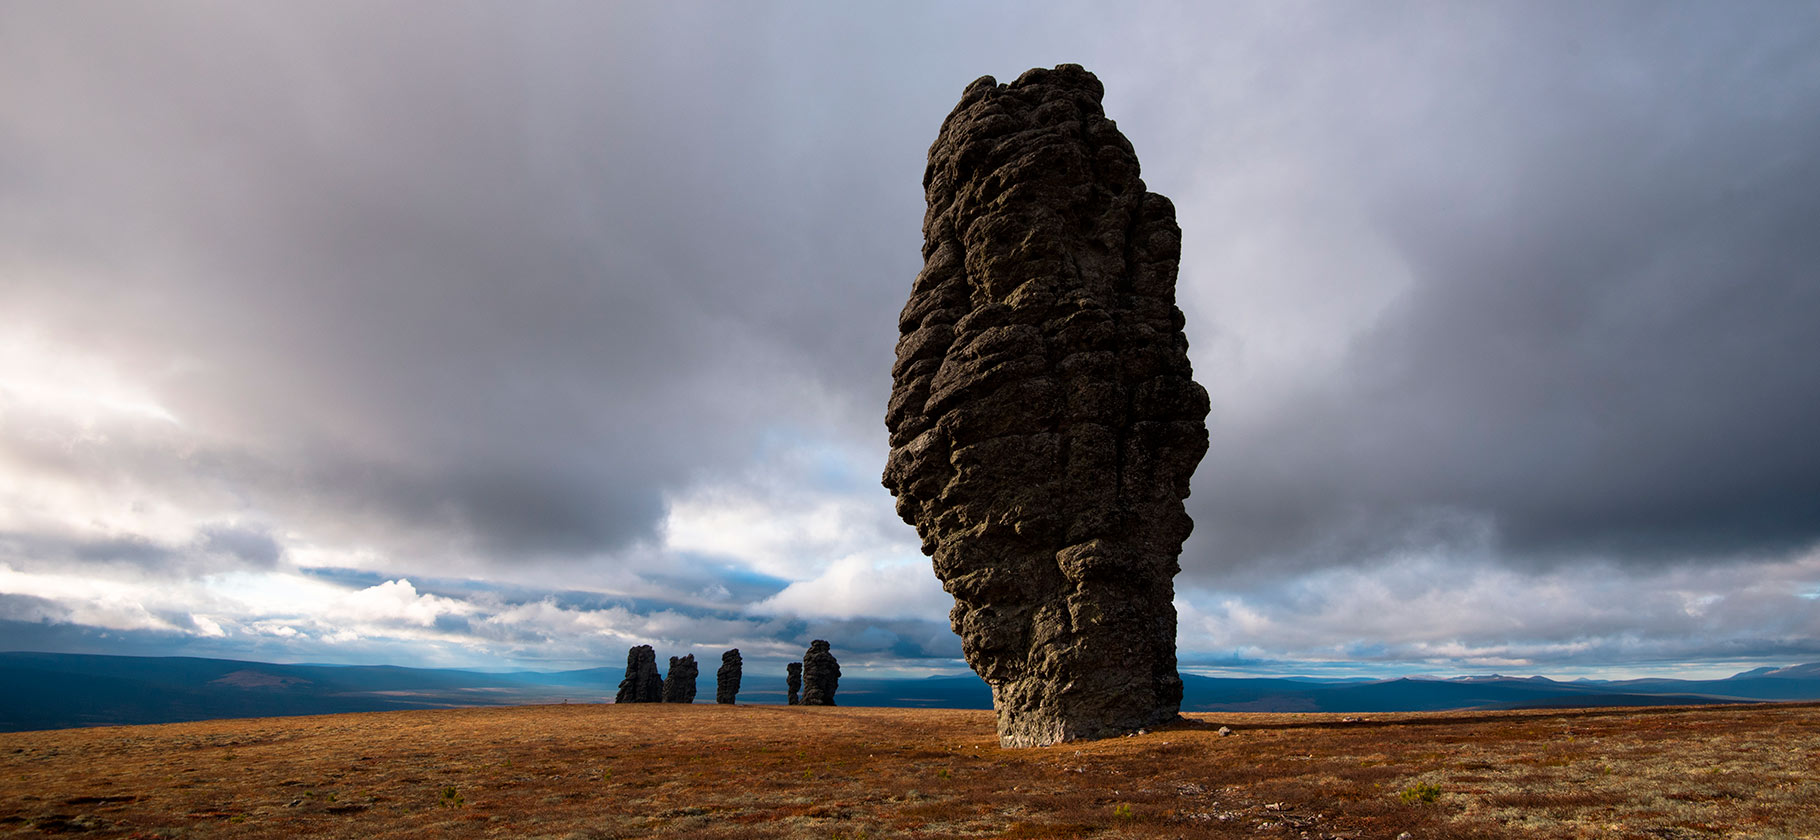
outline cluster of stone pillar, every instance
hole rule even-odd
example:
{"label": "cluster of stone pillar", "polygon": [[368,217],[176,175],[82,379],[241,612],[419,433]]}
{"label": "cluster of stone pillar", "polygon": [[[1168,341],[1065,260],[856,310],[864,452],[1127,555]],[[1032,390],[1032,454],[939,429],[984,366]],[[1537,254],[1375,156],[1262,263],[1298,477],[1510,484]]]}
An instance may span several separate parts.
{"label": "cluster of stone pillar", "polygon": [[830,652],[830,644],[824,640],[813,640],[802,662],[788,663],[787,670],[788,704],[835,706],[834,698],[841,672],[838,663]]}
{"label": "cluster of stone pillar", "polygon": [[[668,677],[658,674],[655,650],[647,644],[629,648],[625,676],[619,687],[615,703],[694,703],[699,667],[693,654],[670,658]],[[813,640],[802,661],[789,663],[787,671],[788,705],[834,706],[841,670],[826,640]],[[717,672],[716,703],[734,704],[741,685],[743,666],[740,650],[732,649],[723,653],[721,665]]]}
{"label": "cluster of stone pillar", "polygon": [[[668,678],[658,674],[654,649],[647,644],[629,648],[625,677],[618,688],[615,703],[693,703],[696,695],[696,684],[699,668],[693,654],[670,658]],[[741,672],[740,651],[733,649],[723,654],[721,667],[717,673],[716,702],[726,704],[734,704],[739,688]]]}

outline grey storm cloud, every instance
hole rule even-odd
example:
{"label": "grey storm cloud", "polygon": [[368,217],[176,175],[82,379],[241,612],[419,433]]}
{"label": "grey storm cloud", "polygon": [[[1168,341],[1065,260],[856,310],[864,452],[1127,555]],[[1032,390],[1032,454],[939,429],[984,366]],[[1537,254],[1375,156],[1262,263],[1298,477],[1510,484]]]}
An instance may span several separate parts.
{"label": "grey storm cloud", "polygon": [[[0,0],[0,322],[116,362],[175,419],[70,442],[27,408],[0,415],[0,460],[97,488],[141,484],[148,495],[206,512],[182,538],[16,531],[0,534],[1,561],[162,566],[184,573],[281,566],[300,542],[377,547],[380,581],[411,563],[455,580],[543,562],[675,568],[669,598],[715,586],[717,559],[659,555],[668,500],[749,473],[780,436],[877,456],[849,472],[876,476],[886,451],[882,418],[898,312],[919,267],[923,159],[943,117],[974,78],[1075,61],[1098,73],[1151,189],[1174,198],[1185,234],[1181,297],[1198,378],[1213,392],[1212,448],[1194,480],[1183,591],[1261,591],[1304,574],[1387,565],[1413,553],[1541,575],[1589,558],[1624,576],[1707,562],[1781,561],[1820,542],[1820,236],[1820,16],[1778,3],[1219,4],[931,3],[892,9],[837,3],[165,3],[152,7]],[[879,655],[949,656],[953,639],[935,623],[839,620],[825,625]],[[1816,602],[1789,595],[1774,608],[1796,616]],[[891,521],[888,494],[866,487],[880,518]],[[732,585],[747,604],[776,592]]]}
{"label": "grey storm cloud", "polygon": [[[782,62],[798,48],[769,12],[701,7],[675,14],[637,7],[392,7],[349,16],[327,7],[109,9],[39,5],[10,11],[5,128],[8,236],[0,250],[16,280],[3,289],[11,312],[48,319],[119,355],[144,360],[183,422],[219,432],[206,459],[281,498],[305,497],[327,519],[372,518],[425,532],[462,535],[494,555],[589,554],[652,536],[663,497],[703,470],[745,459],[766,426],[824,422],[801,408],[820,378],[882,402],[897,281],[914,273],[919,140],[888,133],[863,73],[831,92]],[[897,179],[873,170],[873,153],[896,142]],[[57,282],[16,282],[26,272],[57,275]]]}
{"label": "grey storm cloud", "polygon": [[[1801,104],[1820,100],[1820,20],[1775,7],[1773,6],[1415,7],[1416,15],[1355,14],[1349,43],[1299,71],[1281,107],[1298,113],[1280,137],[1316,173],[1309,183],[1352,202],[1387,251],[1402,280],[1316,384],[1265,409],[1264,421],[1229,431],[1213,416],[1213,449],[1197,477],[1191,508],[1199,527],[1188,555],[1225,572],[1267,560],[1277,570],[1366,560],[1401,551],[1489,547],[1512,562],[1595,558],[1658,562],[1778,556],[1820,541],[1820,382],[1812,363],[1820,354],[1820,241],[1810,231],[1820,205],[1820,112]],[[1319,295],[1374,281],[1333,254]],[[1313,237],[1295,245],[1318,254],[1332,245]],[[1224,371],[1202,363],[1199,374],[1217,381]],[[1270,284],[1263,276],[1218,282]],[[1221,312],[1196,313],[1218,326]]]}

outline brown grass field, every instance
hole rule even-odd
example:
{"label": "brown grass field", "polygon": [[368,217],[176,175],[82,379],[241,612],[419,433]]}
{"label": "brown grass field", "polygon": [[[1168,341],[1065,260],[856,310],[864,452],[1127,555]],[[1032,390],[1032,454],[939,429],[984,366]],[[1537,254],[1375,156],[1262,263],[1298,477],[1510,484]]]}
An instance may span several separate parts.
{"label": "brown grass field", "polygon": [[1369,715],[1207,714],[1140,736],[1027,750],[1000,750],[987,711],[696,705],[557,705],[240,720],[0,734],[0,837],[57,834],[143,838],[241,837],[814,838],[1399,838],[1818,838],[1820,833],[1820,704],[1526,712]]}

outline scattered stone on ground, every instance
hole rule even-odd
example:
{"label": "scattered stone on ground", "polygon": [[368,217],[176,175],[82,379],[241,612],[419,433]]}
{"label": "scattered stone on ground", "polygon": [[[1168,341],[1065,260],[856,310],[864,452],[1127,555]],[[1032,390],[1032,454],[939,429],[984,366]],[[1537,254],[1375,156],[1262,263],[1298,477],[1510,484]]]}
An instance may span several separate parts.
{"label": "scattered stone on ground", "polygon": [[969,85],[930,149],[925,178],[924,264],[901,315],[887,423],[891,449],[883,480],[956,603],[950,617],[970,666],[992,686],[1001,744],[1029,746],[1123,734],[1177,717],[1183,688],[1176,669],[1173,587],[1181,546],[1193,526],[1183,507],[1192,474],[1207,448],[1208,395],[1193,379],[1174,290],[1182,239],[1170,200],[1146,190],[1132,146],[1103,112],[1100,80],[1076,64],[1028,71],[1009,85],[985,76]]}
{"label": "scattered stone on ground", "polygon": [[657,670],[654,649],[648,645],[639,645],[629,649],[625,677],[619,686],[616,703],[660,702],[663,698],[664,690],[663,680]]}

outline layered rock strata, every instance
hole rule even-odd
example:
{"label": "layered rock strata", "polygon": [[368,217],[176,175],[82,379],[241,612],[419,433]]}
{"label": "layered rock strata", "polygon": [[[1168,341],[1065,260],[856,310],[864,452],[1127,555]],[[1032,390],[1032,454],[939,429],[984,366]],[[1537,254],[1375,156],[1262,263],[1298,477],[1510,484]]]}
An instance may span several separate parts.
{"label": "layered rock strata", "polygon": [[721,665],[717,671],[716,702],[720,704],[734,704],[740,688],[743,668],[741,653],[737,648],[723,652]]}
{"label": "layered rock strata", "polygon": [[696,695],[696,683],[698,675],[698,666],[693,654],[680,657],[669,657],[669,670],[663,685],[662,702],[669,703],[693,703]]}
{"label": "layered rock strata", "polygon": [[891,450],[884,477],[901,517],[915,526],[946,590],[956,598],[950,619],[969,663],[992,687],[1001,744],[1025,746],[1119,734],[1171,720],[1179,711],[1182,687],[1176,668],[1172,577],[1192,523],[1184,509],[1191,475],[1207,448],[1208,395],[1193,379],[1174,288],[1181,241],[1171,202],[1146,190],[1132,146],[1103,112],[1101,82],[1077,65],[1029,71],[1007,86],[985,76],[968,86],[930,149],[925,176],[924,265],[903,311],[887,417]]}
{"label": "layered rock strata", "polygon": [[834,699],[841,671],[837,661],[831,652],[829,643],[824,640],[813,640],[801,664],[802,678],[802,705],[836,706]]}
{"label": "layered rock strata", "polygon": [[657,669],[654,649],[647,644],[629,648],[625,676],[619,686],[616,703],[661,702],[664,694],[664,682]]}
{"label": "layered rock strata", "polygon": [[787,664],[787,671],[788,705],[800,705],[799,693],[802,686],[802,662],[792,662]]}

